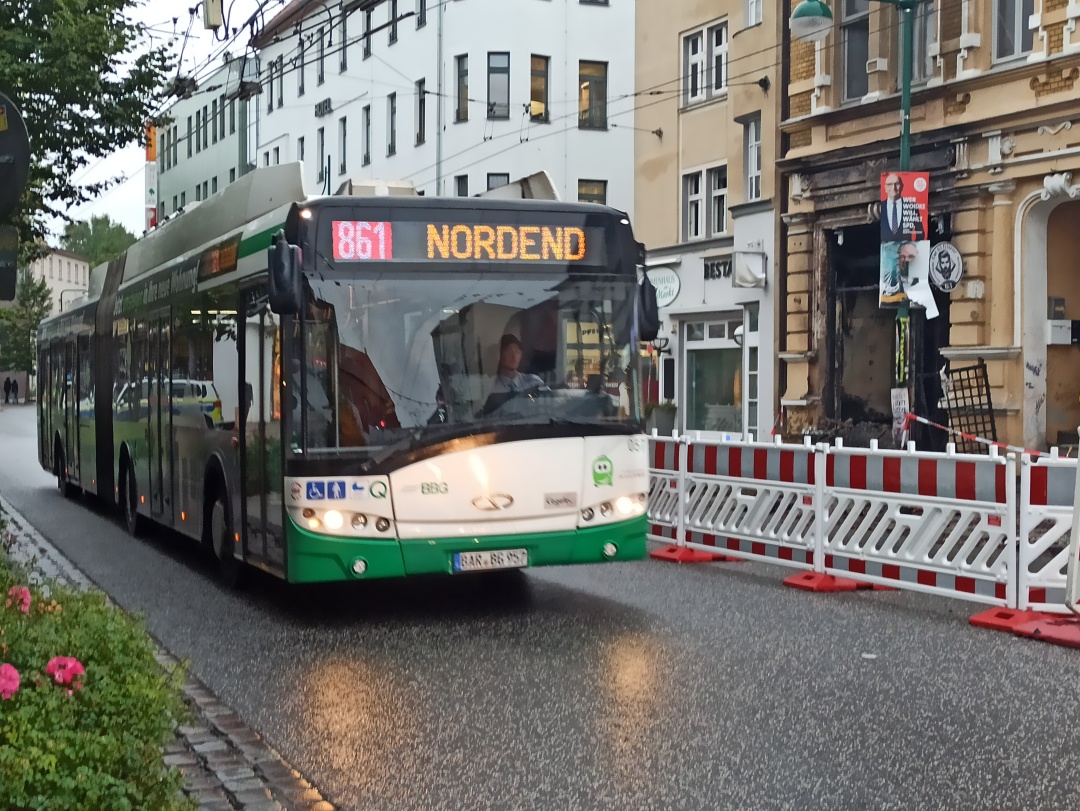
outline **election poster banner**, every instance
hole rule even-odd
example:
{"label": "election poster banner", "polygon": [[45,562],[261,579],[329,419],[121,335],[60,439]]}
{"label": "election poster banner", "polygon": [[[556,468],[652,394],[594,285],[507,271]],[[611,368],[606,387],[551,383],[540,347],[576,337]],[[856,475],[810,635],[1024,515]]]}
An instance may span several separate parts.
{"label": "election poster banner", "polygon": [[881,229],[879,307],[898,308],[905,305],[925,309],[927,319],[937,318],[938,313],[930,281],[930,255],[928,203],[929,175],[924,172],[888,172],[881,175],[880,225]]}

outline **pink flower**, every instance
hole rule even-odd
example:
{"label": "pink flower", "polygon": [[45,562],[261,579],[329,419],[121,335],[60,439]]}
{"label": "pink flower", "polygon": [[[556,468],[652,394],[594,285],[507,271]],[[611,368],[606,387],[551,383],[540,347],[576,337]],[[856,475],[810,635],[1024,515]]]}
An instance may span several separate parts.
{"label": "pink flower", "polygon": [[[79,676],[85,674],[85,670],[79,661],[72,657],[53,657],[46,667],[46,674],[53,677],[54,681],[59,684],[70,685]],[[76,680],[73,686],[77,689],[81,689],[81,684]]]}
{"label": "pink flower", "polygon": [[20,676],[17,670],[9,663],[0,664],[0,699],[5,700],[10,699],[18,690],[20,683]]}
{"label": "pink flower", "polygon": [[24,586],[12,586],[9,590],[6,606],[10,607],[14,603],[21,603],[20,610],[25,614],[29,613],[32,600],[30,590]]}

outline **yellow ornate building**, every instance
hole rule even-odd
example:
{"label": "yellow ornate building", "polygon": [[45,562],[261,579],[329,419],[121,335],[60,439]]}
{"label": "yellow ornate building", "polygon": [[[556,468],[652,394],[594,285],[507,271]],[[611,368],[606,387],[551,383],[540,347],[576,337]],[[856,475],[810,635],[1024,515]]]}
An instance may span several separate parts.
{"label": "yellow ornate building", "polygon": [[[1035,449],[1075,440],[1080,418],[1080,348],[1071,344],[1073,319],[1080,325],[1080,69],[1080,6],[1065,0],[929,0],[916,12],[911,170],[930,172],[930,242],[950,241],[962,254],[964,275],[951,293],[938,293],[940,316],[916,329],[912,359],[920,376],[913,408],[936,421],[948,421],[950,412],[942,409],[941,371],[985,361],[999,440]],[[894,311],[877,307],[880,173],[898,168],[899,119],[899,18],[894,7],[865,0],[836,0],[832,33],[814,45],[791,40],[785,46],[788,74],[781,132],[781,242],[786,270],[778,296],[780,316],[779,390],[786,431],[791,434],[835,420],[878,425],[891,418],[890,390],[894,358]]]}

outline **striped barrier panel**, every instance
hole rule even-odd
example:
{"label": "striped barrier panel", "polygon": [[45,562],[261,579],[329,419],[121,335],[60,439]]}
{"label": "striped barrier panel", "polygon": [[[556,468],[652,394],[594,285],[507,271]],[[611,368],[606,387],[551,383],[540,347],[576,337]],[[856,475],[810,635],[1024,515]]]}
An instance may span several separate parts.
{"label": "striped barrier panel", "polygon": [[686,544],[692,549],[743,559],[757,559],[803,569],[813,567],[817,506],[821,497],[819,482],[824,457],[809,444],[801,446],[747,442],[719,443],[692,440],[688,447],[684,480],[686,489],[684,526]]}
{"label": "striped barrier panel", "polygon": [[678,542],[680,537],[680,496],[686,491],[680,484],[682,477],[680,471],[685,468],[686,444],[681,438],[652,436],[650,440],[650,484],[648,502],[648,513],[650,524],[648,539],[663,543]]}
{"label": "striped barrier panel", "polygon": [[966,599],[997,606],[1014,606],[1016,597],[1016,521],[1015,462],[992,451],[989,456],[855,449],[838,446],[829,450],[825,466],[823,549],[825,572],[855,580]]}
{"label": "striped barrier panel", "polygon": [[1076,485],[1077,460],[1051,455],[1036,458],[1025,454],[1021,462],[1018,601],[1020,610],[1032,610],[1050,613],[1068,613],[1065,603],[1068,558],[1073,516],[1074,489]]}

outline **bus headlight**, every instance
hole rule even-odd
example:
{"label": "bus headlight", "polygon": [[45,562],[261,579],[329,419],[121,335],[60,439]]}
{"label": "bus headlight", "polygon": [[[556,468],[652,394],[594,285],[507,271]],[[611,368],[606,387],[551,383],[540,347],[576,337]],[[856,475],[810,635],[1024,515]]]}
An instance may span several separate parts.
{"label": "bus headlight", "polygon": [[323,516],[323,522],[327,529],[334,530],[340,529],[344,523],[343,515],[338,510],[327,510]]}
{"label": "bus headlight", "polygon": [[633,500],[625,495],[617,499],[615,503],[615,507],[618,513],[625,516],[630,515],[634,512],[635,505]]}

